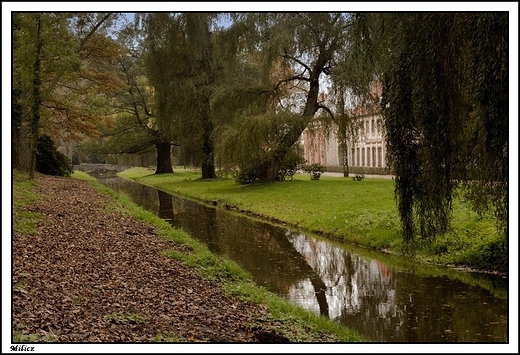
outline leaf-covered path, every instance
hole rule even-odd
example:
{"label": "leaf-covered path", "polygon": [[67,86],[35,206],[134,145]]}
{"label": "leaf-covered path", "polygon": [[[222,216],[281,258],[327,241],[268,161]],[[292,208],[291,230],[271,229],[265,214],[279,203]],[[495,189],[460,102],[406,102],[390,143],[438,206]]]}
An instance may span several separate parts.
{"label": "leaf-covered path", "polygon": [[28,334],[36,334],[41,339],[56,340],[60,342],[134,342],[167,341],[262,342],[285,341],[285,337],[247,325],[251,320],[265,315],[265,308],[224,295],[218,284],[202,278],[192,269],[179,261],[163,256],[160,251],[174,247],[154,234],[153,228],[123,214],[105,208],[112,198],[98,193],[88,182],[67,178],[40,176],[37,181],[43,200],[28,207],[31,211],[37,211],[45,216],[45,221],[39,224],[37,235],[28,236],[15,233],[13,239],[13,329]]}

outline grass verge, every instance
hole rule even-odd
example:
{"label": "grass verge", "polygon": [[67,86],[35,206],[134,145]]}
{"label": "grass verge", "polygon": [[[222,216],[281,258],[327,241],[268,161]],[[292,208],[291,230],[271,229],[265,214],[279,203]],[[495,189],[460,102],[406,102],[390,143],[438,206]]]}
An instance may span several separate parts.
{"label": "grass verge", "polygon": [[32,235],[36,233],[37,224],[43,220],[44,216],[40,213],[30,210],[30,205],[38,201],[39,197],[35,180],[31,179],[28,174],[16,171],[14,171],[13,176],[13,232],[20,233],[26,235]]}

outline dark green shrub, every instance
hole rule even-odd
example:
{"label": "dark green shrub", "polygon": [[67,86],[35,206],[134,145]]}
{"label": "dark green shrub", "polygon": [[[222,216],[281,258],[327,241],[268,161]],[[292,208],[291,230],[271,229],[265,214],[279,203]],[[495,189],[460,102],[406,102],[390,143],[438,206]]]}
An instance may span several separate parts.
{"label": "dark green shrub", "polygon": [[321,176],[325,171],[326,170],[324,166],[320,164],[316,163],[308,165],[302,165],[302,170],[310,174],[311,180],[319,180]]}
{"label": "dark green shrub", "polygon": [[235,181],[240,184],[248,184],[252,183],[258,178],[258,174],[255,168],[256,167],[249,166],[248,167],[244,167],[239,170],[235,173]]}
{"label": "dark green shrub", "polygon": [[355,180],[360,181],[364,179],[365,175],[363,174],[358,174],[358,173],[351,179]]}
{"label": "dark green shrub", "polygon": [[[287,179],[292,180],[295,174],[303,163],[305,162],[298,149],[293,147],[285,156],[274,179],[276,181],[283,181]],[[259,179],[266,166],[267,166],[271,163],[267,160],[262,163],[255,162],[251,162],[247,165],[241,167],[239,171],[234,174],[235,181],[241,184],[249,184],[254,182]]]}
{"label": "dark green shrub", "polygon": [[293,180],[295,174],[300,167],[306,160],[296,151],[291,150],[285,157],[284,161],[282,163],[277,175],[276,180],[279,181],[283,181],[287,179]]}
{"label": "dark green shrub", "polygon": [[74,171],[73,167],[69,158],[65,155],[57,150],[52,139],[48,136],[43,136],[38,139],[36,162],[36,170],[41,173],[46,175],[65,176],[70,176]]}

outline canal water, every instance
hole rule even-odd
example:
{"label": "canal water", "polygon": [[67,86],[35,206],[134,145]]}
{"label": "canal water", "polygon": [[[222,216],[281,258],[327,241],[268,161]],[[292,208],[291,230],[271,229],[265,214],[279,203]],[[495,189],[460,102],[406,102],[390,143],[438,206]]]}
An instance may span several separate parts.
{"label": "canal water", "polygon": [[95,171],[90,173],[106,186],[116,191],[125,193],[137,204],[154,212],[173,226],[185,229],[194,237],[205,243],[213,252],[225,254],[252,274],[258,284],[317,314],[323,315],[359,332],[375,342],[508,342],[508,330],[507,279],[498,276],[414,265],[405,263],[402,259],[336,243],[281,226],[274,225],[232,213],[221,208],[215,208],[177,197],[147,186],[115,176],[115,171]]}

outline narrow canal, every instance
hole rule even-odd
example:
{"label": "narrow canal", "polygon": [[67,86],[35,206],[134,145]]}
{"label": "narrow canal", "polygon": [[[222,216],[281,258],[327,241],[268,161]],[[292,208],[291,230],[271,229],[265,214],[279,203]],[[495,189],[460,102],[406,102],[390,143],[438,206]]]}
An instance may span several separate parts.
{"label": "narrow canal", "polygon": [[137,204],[156,213],[173,226],[185,229],[194,237],[207,244],[213,252],[225,254],[253,275],[257,283],[313,312],[326,316],[346,326],[354,329],[376,342],[507,342],[508,331],[507,280],[498,276],[427,267],[403,267],[401,263],[387,262],[391,257],[368,251],[357,250],[283,227],[266,223],[167,194],[159,190],[117,177],[114,171],[95,171],[90,173],[106,186],[116,191],[125,193]]}

